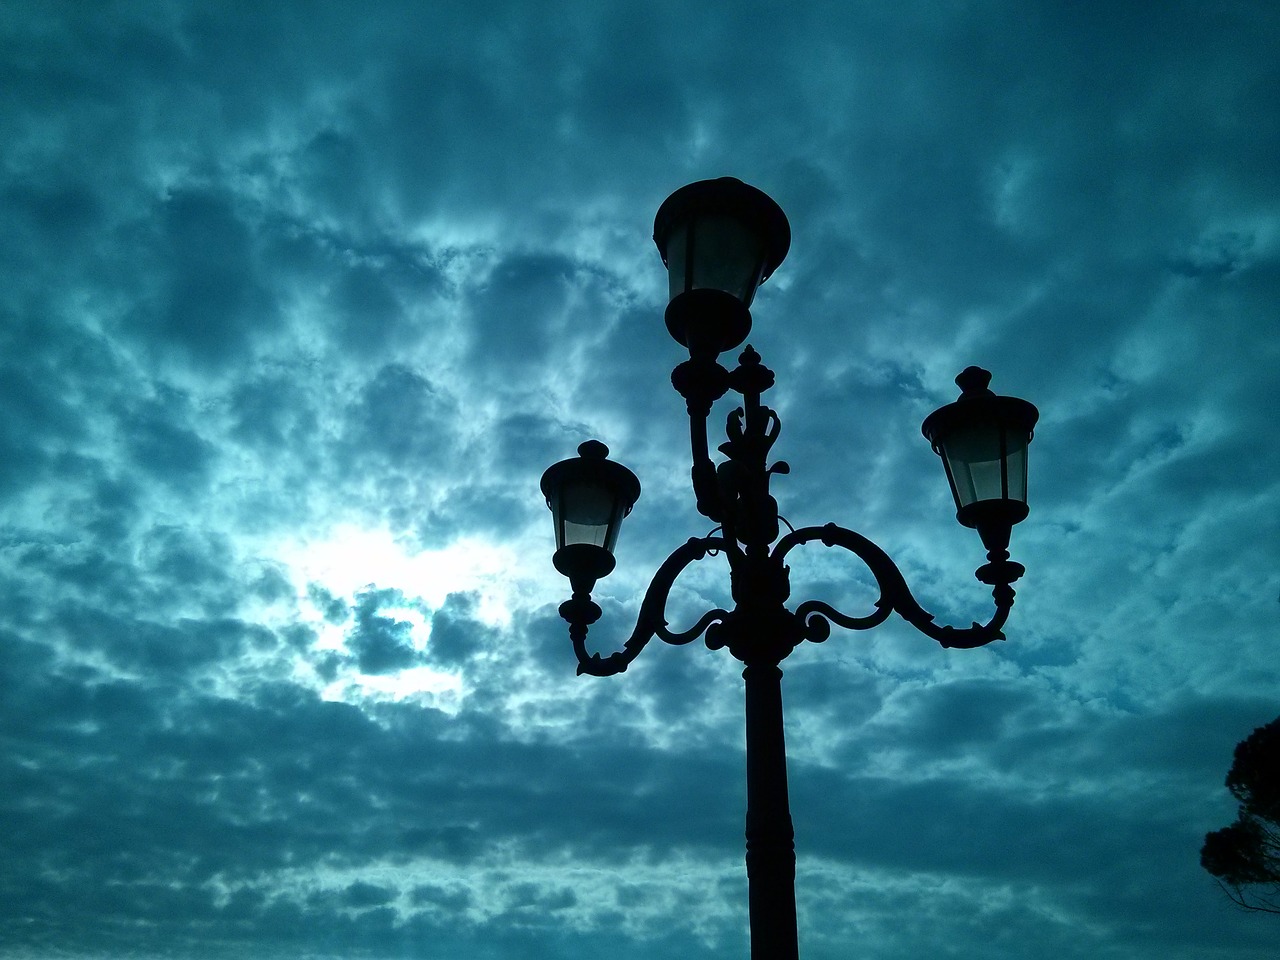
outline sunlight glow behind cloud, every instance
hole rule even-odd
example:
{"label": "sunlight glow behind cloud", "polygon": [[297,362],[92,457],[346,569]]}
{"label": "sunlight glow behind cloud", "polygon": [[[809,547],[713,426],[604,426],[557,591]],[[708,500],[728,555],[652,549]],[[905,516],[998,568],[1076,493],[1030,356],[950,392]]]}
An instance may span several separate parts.
{"label": "sunlight glow behind cloud", "polygon": [[[348,524],[330,532],[324,538],[280,543],[273,555],[290,570],[300,598],[305,598],[308,584],[318,584],[337,596],[352,597],[360,590],[373,585],[396,588],[411,596],[421,598],[429,608],[439,608],[451,593],[474,590],[480,597],[478,616],[485,623],[500,627],[511,622],[511,573],[516,567],[516,556],[512,548],[473,537],[462,538],[441,549],[416,551],[385,529],[362,529]],[[424,644],[429,636],[429,623],[419,620],[414,627]]]}

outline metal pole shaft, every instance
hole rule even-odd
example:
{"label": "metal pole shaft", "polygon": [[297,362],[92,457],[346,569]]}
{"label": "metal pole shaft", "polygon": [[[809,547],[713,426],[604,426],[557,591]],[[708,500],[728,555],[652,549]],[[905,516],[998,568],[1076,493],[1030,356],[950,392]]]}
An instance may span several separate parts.
{"label": "metal pole shaft", "polygon": [[746,833],[746,863],[748,876],[751,960],[799,960],[795,896],[795,856],[793,827],[789,809],[781,689],[782,670],[774,662],[748,664],[745,670],[747,794]]}

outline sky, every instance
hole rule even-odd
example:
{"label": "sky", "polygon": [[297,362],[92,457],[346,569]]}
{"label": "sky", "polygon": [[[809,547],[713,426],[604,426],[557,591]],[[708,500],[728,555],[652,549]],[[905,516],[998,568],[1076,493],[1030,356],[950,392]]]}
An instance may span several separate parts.
{"label": "sky", "polygon": [[[667,380],[683,353],[662,324],[667,279],[650,235],[657,206],[683,183],[729,174],[761,188],[784,208],[794,233],[790,255],[756,298],[750,343],[777,374],[781,513],[796,526],[838,522],[879,543],[938,620],[963,626],[990,613],[978,537],[956,523],[942,468],[918,429],[970,363],[1041,411],[1030,453],[1030,517],[1014,531],[1012,557],[1027,566],[1003,643],[946,651],[901,621],[799,647],[783,665],[802,957],[809,959],[1271,960],[1280,926],[1234,908],[1197,862],[1202,837],[1236,815],[1223,783],[1236,742],[1280,713],[1280,450],[1274,413],[1280,396],[1280,6],[1251,2],[811,2],[66,2],[9,0],[0,10],[0,952],[12,960],[149,958],[722,958],[747,956],[741,665],[723,651],[652,644],[622,677],[575,677],[540,473],[596,437],[643,482],[588,642],[607,655],[629,635],[648,579],[668,552],[710,527],[693,509],[684,405]],[[792,553],[793,601],[817,597],[860,616],[876,596],[857,560],[813,544]],[[730,600],[723,557],[704,559],[678,581],[667,610],[673,629]]]}

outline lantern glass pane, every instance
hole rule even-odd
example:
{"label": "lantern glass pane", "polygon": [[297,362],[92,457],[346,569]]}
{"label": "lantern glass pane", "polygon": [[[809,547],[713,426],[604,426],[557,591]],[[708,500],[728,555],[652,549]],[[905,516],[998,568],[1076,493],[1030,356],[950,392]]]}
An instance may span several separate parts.
{"label": "lantern glass pane", "polygon": [[1024,438],[1020,443],[1018,437],[1008,437],[1007,442],[1007,458],[1006,467],[1008,479],[1008,499],[1027,502],[1027,444]]}
{"label": "lantern glass pane", "polygon": [[687,256],[688,250],[687,246],[689,222],[687,219],[672,230],[667,241],[666,252],[669,286],[669,298],[673,299],[686,290]]}
{"label": "lantern glass pane", "polygon": [[560,521],[562,540],[557,547],[573,544],[591,544],[604,547],[612,552],[617,535],[620,510],[614,492],[604,483],[588,481],[564,483],[560,495]]}
{"label": "lantern glass pane", "polygon": [[955,485],[955,493],[958,506],[963,507],[976,501],[1002,498],[1000,446],[998,429],[988,425],[974,426],[957,426],[944,441],[944,453],[950,466]]}
{"label": "lantern glass pane", "polygon": [[962,507],[977,501],[1007,499],[1026,502],[1027,440],[1025,436],[1004,436],[1007,489],[1002,475],[1001,444],[1002,429],[998,424],[986,423],[970,426],[958,426],[945,438],[944,449],[954,479],[957,504]]}
{"label": "lantern glass pane", "polygon": [[[670,297],[674,297],[687,290],[709,288],[728,292],[749,306],[761,278],[765,251],[763,238],[738,218],[721,214],[702,214],[684,222],[672,230],[667,246]],[[689,230],[694,230],[692,258],[692,277],[689,276]]]}

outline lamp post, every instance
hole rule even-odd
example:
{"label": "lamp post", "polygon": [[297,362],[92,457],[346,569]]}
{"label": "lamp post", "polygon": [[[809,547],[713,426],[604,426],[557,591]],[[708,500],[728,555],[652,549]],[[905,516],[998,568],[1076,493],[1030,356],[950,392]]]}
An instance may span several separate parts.
{"label": "lamp post", "polygon": [[[687,403],[692,447],[692,485],[699,512],[717,525],[710,536],[690,538],[662,563],[646,591],[632,635],[618,651],[604,657],[586,650],[587,630],[602,614],[590,595],[597,580],[612,571],[618,528],[640,495],[640,484],[632,472],[607,458],[607,448],[594,439],[579,446],[579,456],[552,465],[540,481],[556,526],[555,568],[570,579],[572,596],[560,606],[578,662],[577,673],[603,677],[624,671],[654,636],[672,644],[686,644],[705,634],[709,649],[725,648],[744,664],[747,783],[746,846],[752,960],[797,959],[794,835],[789,810],[779,665],[799,643],[826,641],[832,623],[854,631],[874,627],[895,613],[944,647],[973,648],[1000,638],[1014,599],[1012,585],[1025,570],[1008,556],[1011,527],[1026,517],[1027,448],[1039,413],[1028,401],[992,394],[988,372],[972,366],[956,377],[962,396],[928,416],[921,430],[943,462],[961,524],[977,530],[988,555],[975,577],[991,586],[996,609],[989,622],[962,628],[938,625],[913,597],[900,571],[885,552],[862,535],[831,523],[780,532],[778,506],[769,489],[772,476],[790,472],[786,462],[767,459],[780,430],[780,417],[760,400],[775,378],[749,345],[732,371],[719,363],[719,355],[742,344],[751,329],[750,305],[756,289],[782,262],[790,245],[790,227],[780,207],[764,193],[732,177],[691,183],[672,194],[657,211],[654,238],[669,273],[671,299],[664,315],[669,332],[690,354],[671,374],[674,387]],[[812,541],[849,550],[867,565],[881,592],[872,612],[850,617],[821,600],[806,600],[789,609],[789,551]],[[683,633],[668,630],[664,607],[674,581],[685,567],[711,553],[728,558],[734,610],[711,609]],[[712,462],[706,426],[714,403],[731,390],[743,403],[729,414],[723,462]]]}

